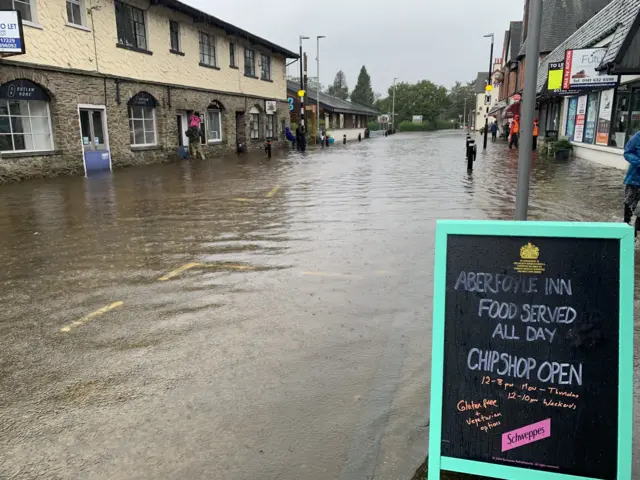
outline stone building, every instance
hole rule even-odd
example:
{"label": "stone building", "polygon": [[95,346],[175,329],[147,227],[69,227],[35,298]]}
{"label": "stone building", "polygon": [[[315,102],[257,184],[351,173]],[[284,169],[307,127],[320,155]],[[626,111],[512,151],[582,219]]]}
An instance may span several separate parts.
{"label": "stone building", "polygon": [[267,136],[284,145],[284,127],[289,124],[285,71],[287,58],[298,58],[297,54],[176,0],[2,0],[22,13],[26,54],[0,59],[0,181],[47,175],[76,174],[120,166],[169,161],[184,153],[189,116],[197,110],[201,117],[201,140],[206,155],[216,156],[237,151],[262,149]]}

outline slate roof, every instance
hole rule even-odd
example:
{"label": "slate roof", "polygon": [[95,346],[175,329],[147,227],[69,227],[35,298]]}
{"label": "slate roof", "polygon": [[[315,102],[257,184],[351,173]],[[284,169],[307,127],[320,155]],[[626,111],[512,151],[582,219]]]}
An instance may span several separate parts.
{"label": "slate roof", "polygon": [[546,82],[548,73],[548,64],[552,62],[559,62],[564,60],[565,50],[572,49],[587,48],[610,35],[615,33],[614,37],[603,60],[603,64],[616,56],[624,39],[629,31],[640,9],[640,0],[614,0],[551,52],[541,63],[538,70],[537,93],[541,92]]}
{"label": "slate roof", "polygon": [[518,55],[520,50],[522,37],[523,21],[519,21],[517,22],[510,22],[510,41],[509,58],[509,62],[513,62],[517,61]]}
{"label": "slate roof", "polygon": [[288,58],[300,58],[298,54],[238,27],[211,15],[191,5],[187,1],[171,0],[153,0],[150,5],[161,5],[190,16],[197,22],[213,25],[223,30],[228,34],[236,36],[248,40],[253,43],[266,47],[275,53],[281,54]]}
{"label": "slate roof", "polygon": [[[365,106],[352,102],[340,99],[336,97],[320,92],[320,104],[330,110],[343,113],[371,115],[377,115],[381,112],[373,108]],[[317,99],[316,90],[309,90],[306,95],[307,103],[316,103]],[[291,81],[287,81],[287,91],[293,92],[297,92],[301,89],[298,83]]]}
{"label": "slate roof", "polygon": [[[543,10],[540,43],[540,53],[545,54],[551,52],[606,6],[612,2],[612,0],[543,0]],[[521,57],[526,54],[526,42],[523,41],[520,47],[519,56]]]}
{"label": "slate roof", "polygon": [[476,94],[480,94],[484,93],[485,89],[486,81],[489,76],[489,72],[478,72],[478,74],[474,84],[474,90]]}

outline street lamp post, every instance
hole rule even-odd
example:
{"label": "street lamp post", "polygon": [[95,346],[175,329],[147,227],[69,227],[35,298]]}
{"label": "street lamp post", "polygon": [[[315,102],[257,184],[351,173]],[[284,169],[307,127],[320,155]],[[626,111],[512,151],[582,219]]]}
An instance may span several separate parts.
{"label": "street lamp post", "polygon": [[[494,44],[494,34],[492,33],[484,36],[486,38],[490,37],[491,39],[490,59],[488,79],[487,80],[487,86],[491,85],[492,81],[493,58]],[[488,115],[489,107],[484,108],[486,109],[485,116],[484,139],[483,147],[486,151],[488,140]],[[485,88],[485,106],[486,102],[487,91]]]}
{"label": "street lamp post", "polygon": [[393,89],[392,106],[391,133],[393,134],[395,130],[395,101],[396,83],[397,77],[394,77],[393,82]]}
{"label": "street lamp post", "polygon": [[[533,136],[532,137],[537,88],[538,62],[532,60],[525,70],[524,88],[521,107],[521,127],[520,132],[524,133],[521,137],[518,166],[518,178],[516,194],[516,206],[515,219],[522,221],[527,219],[531,163]],[[533,59],[539,58],[543,0],[530,0],[530,7],[528,23],[528,32],[526,46],[526,58]]]}
{"label": "street lamp post", "polygon": [[299,146],[301,151],[306,151],[306,143],[305,120],[305,90],[306,86],[304,80],[303,52],[302,41],[305,39],[309,39],[310,37],[299,35],[300,69],[300,89],[302,94],[300,96],[301,107],[300,118],[300,122],[302,137],[301,141],[302,145]]}
{"label": "street lamp post", "polygon": [[464,104],[463,129],[466,127],[467,119],[466,113],[467,103],[467,98],[464,99]]}
{"label": "street lamp post", "polygon": [[[317,65],[317,124],[316,126],[319,133],[320,129],[320,96],[319,98],[320,92],[320,59],[319,40],[322,38],[327,38],[324,36],[317,36],[317,59],[316,57]],[[317,137],[318,141],[321,141],[319,134],[317,132]]]}

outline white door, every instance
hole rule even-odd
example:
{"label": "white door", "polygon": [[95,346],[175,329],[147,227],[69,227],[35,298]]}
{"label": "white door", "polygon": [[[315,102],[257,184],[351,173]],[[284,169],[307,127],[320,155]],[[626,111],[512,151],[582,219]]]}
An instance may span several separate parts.
{"label": "white door", "polygon": [[186,136],[186,132],[189,126],[188,121],[189,116],[187,111],[178,111],[176,115],[178,130],[179,146],[188,147],[189,143],[188,137]]}

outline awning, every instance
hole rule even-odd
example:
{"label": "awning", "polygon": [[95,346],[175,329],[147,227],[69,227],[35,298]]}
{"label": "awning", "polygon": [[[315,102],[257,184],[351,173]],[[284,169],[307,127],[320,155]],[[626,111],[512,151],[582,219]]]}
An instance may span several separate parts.
{"label": "awning", "polygon": [[501,101],[494,105],[494,107],[490,110],[489,115],[492,115],[498,112],[506,107],[507,105],[506,101]]}
{"label": "awning", "polygon": [[517,102],[508,106],[505,111],[503,115],[506,118],[512,118],[517,115],[519,116],[520,114],[520,108],[521,102]]}

